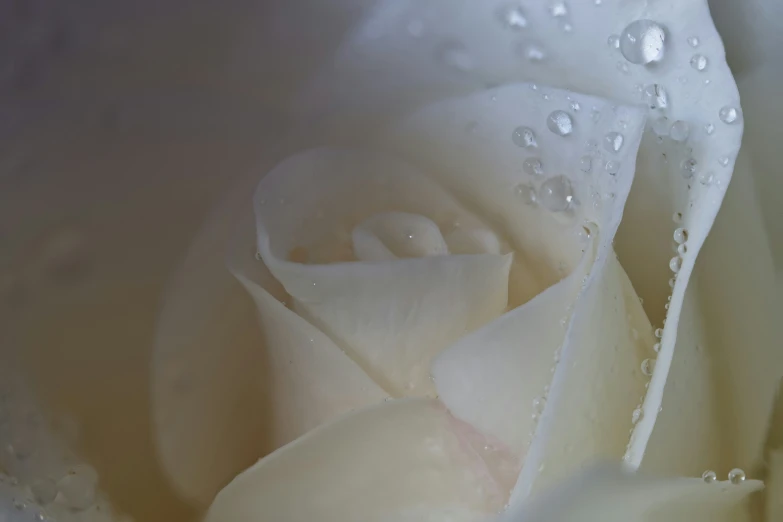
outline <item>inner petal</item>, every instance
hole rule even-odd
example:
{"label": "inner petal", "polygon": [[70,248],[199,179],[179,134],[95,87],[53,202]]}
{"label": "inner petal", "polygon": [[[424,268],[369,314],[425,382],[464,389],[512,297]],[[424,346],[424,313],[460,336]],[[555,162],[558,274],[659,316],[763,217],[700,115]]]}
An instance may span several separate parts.
{"label": "inner petal", "polygon": [[449,254],[448,247],[437,224],[430,219],[422,215],[403,212],[388,212],[373,215],[355,227],[352,234],[354,251],[358,259],[362,261],[384,261],[397,258],[425,257]]}

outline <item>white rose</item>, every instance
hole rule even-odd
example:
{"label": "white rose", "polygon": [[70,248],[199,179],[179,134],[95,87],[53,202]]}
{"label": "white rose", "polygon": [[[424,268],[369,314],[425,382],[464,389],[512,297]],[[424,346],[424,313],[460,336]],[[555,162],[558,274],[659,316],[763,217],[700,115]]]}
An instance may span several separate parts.
{"label": "white rose", "polygon": [[[326,121],[331,147],[296,153],[267,171],[250,203],[253,180],[235,191],[196,243],[163,311],[154,371],[158,440],[163,464],[181,494],[202,505],[254,459],[268,455],[233,481],[215,500],[207,520],[479,520],[500,513],[537,512],[529,494],[565,478],[596,457],[624,460],[627,467],[692,478],[659,483],[662,493],[649,506],[629,501],[630,516],[696,499],[676,516],[705,516],[712,507],[728,512],[761,483],[706,484],[698,477],[706,470],[757,469],[780,368],[752,321],[737,327],[728,320],[737,314],[728,274],[749,262],[759,278],[770,272],[765,251],[749,242],[757,256],[748,261],[713,243],[715,253],[689,285],[697,257],[726,191],[743,129],[738,95],[705,3],[693,0],[676,6],[607,1],[543,5],[498,3],[410,2],[379,3],[312,90],[322,101],[302,104],[308,123]],[[241,223],[228,265],[255,300],[264,334],[247,327],[251,313],[218,269],[220,252],[237,219]],[[635,32],[639,49],[623,30],[636,20],[653,20],[646,38]],[[618,479],[610,473],[597,475],[609,487],[589,498],[617,497]],[[663,31],[663,57],[647,66],[634,63],[659,46]],[[746,314],[770,314],[771,303],[747,302]],[[648,491],[648,482],[633,479],[628,487]],[[530,129],[537,145],[525,147],[526,129]],[[678,272],[670,293],[668,268]],[[715,233],[736,234],[732,225]]]}

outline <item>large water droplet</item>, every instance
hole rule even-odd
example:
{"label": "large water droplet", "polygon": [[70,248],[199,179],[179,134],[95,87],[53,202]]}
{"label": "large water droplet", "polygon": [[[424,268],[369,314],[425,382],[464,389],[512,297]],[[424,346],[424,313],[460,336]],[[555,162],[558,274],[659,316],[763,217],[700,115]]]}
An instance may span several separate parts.
{"label": "large water droplet", "polygon": [[746,474],[742,469],[738,468],[734,468],[728,473],[728,478],[731,483],[736,485],[741,483],[746,480]]}
{"label": "large water droplet", "polygon": [[507,27],[513,30],[517,30],[524,29],[528,24],[528,20],[522,8],[517,5],[511,5],[500,8],[499,16],[502,23]]}
{"label": "large water droplet", "polygon": [[607,151],[611,152],[616,153],[622,148],[624,141],[624,137],[621,133],[615,132],[608,132],[604,137],[604,146]]}
{"label": "large water droplet", "polygon": [[670,138],[675,141],[679,142],[683,142],[687,140],[691,131],[687,122],[680,120],[678,120],[673,123],[669,133]]}
{"label": "large water droplet", "polygon": [[712,483],[716,481],[717,479],[717,475],[714,471],[710,470],[706,470],[702,475],[702,480],[707,483]]}
{"label": "large water droplet", "polygon": [[529,175],[539,177],[544,175],[544,172],[542,164],[539,158],[527,158],[523,163],[523,171]]}
{"label": "large water droplet", "polygon": [[570,135],[573,131],[573,121],[571,117],[567,112],[560,110],[556,110],[549,114],[547,121],[547,128],[554,133],[560,136],[565,136]]}
{"label": "large water droplet", "polygon": [[531,184],[521,183],[515,186],[515,194],[521,201],[527,205],[532,206],[536,206],[538,201],[537,194],[535,189]]}
{"label": "large water droplet", "polygon": [[552,212],[561,212],[567,210],[573,200],[573,189],[570,181],[567,176],[560,175],[547,180],[540,186],[539,193],[539,200],[543,206]]}
{"label": "large water droplet", "polygon": [[665,32],[662,26],[651,20],[637,20],[628,25],[623,31],[620,37],[620,50],[624,57],[631,63],[644,65],[661,60],[664,53]]}
{"label": "large water droplet", "polygon": [[668,105],[668,96],[666,90],[660,84],[650,84],[644,88],[643,94],[645,100],[651,109],[665,109]]}
{"label": "large water droplet", "polygon": [[655,359],[649,359],[649,358],[642,361],[641,365],[641,369],[642,373],[646,376],[650,376],[653,374],[655,365]]}
{"label": "large water droplet", "polygon": [[681,268],[682,264],[682,259],[678,256],[671,258],[669,265],[670,270],[674,273],[678,273]]}
{"label": "large water droplet", "polygon": [[691,57],[690,63],[691,67],[700,72],[706,71],[708,64],[708,60],[704,55],[696,54]]}
{"label": "large water droplet", "polygon": [[729,124],[737,123],[740,119],[740,111],[733,107],[725,106],[720,109],[719,113],[719,117],[724,123]]}
{"label": "large water droplet", "polygon": [[674,230],[673,237],[674,241],[678,244],[681,244],[687,241],[688,237],[688,233],[687,229],[681,227]]}
{"label": "large water droplet", "polygon": [[512,142],[519,147],[528,149],[537,147],[537,142],[535,133],[530,127],[521,126],[514,129],[512,133]]}
{"label": "large water droplet", "polygon": [[620,162],[612,160],[606,162],[605,167],[605,171],[609,174],[613,176],[617,174],[619,171],[621,166]]}

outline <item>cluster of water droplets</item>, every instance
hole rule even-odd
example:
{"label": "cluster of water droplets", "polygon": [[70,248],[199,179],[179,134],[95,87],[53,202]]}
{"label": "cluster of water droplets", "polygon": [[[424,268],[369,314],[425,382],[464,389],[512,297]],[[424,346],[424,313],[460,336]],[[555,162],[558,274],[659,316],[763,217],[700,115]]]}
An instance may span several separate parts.
{"label": "cluster of water droplets", "polygon": [[[735,468],[730,470],[727,476],[727,480],[732,484],[737,485],[742,484],[746,479],[746,474],[741,468]],[[717,482],[718,480],[716,472],[711,470],[706,470],[702,475],[702,479],[704,482],[709,484]]]}

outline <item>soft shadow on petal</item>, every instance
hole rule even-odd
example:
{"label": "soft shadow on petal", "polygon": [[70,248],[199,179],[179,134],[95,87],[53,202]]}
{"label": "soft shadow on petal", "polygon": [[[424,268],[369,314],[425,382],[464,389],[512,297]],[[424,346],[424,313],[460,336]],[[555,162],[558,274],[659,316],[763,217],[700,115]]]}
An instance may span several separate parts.
{"label": "soft shadow on petal", "polygon": [[[255,197],[258,249],[265,263],[293,298],[294,309],[337,343],[363,369],[391,396],[435,395],[428,369],[431,359],[447,345],[505,312],[508,300],[508,274],[512,259],[511,254],[439,255],[371,262],[355,261],[354,250],[358,239],[363,252],[372,238],[382,244],[381,237],[400,255],[405,248],[391,243],[418,243],[426,251],[429,239],[413,235],[425,229],[442,248],[440,231],[455,227],[488,228],[434,182],[401,161],[379,153],[319,148],[289,158],[270,172],[259,185]],[[372,235],[367,231],[375,218],[383,220]],[[344,253],[333,259],[328,256],[333,251]],[[386,237],[397,233],[399,238]]]}
{"label": "soft shadow on petal", "polygon": [[469,441],[474,435],[464,425],[457,423],[437,401],[421,399],[405,399],[384,403],[346,416],[319,428],[265,458],[239,476],[218,495],[207,515],[206,522],[255,522],[261,520],[280,522],[417,522],[423,520],[438,522],[469,522],[481,520],[503,508],[505,500],[481,459],[474,451]]}

